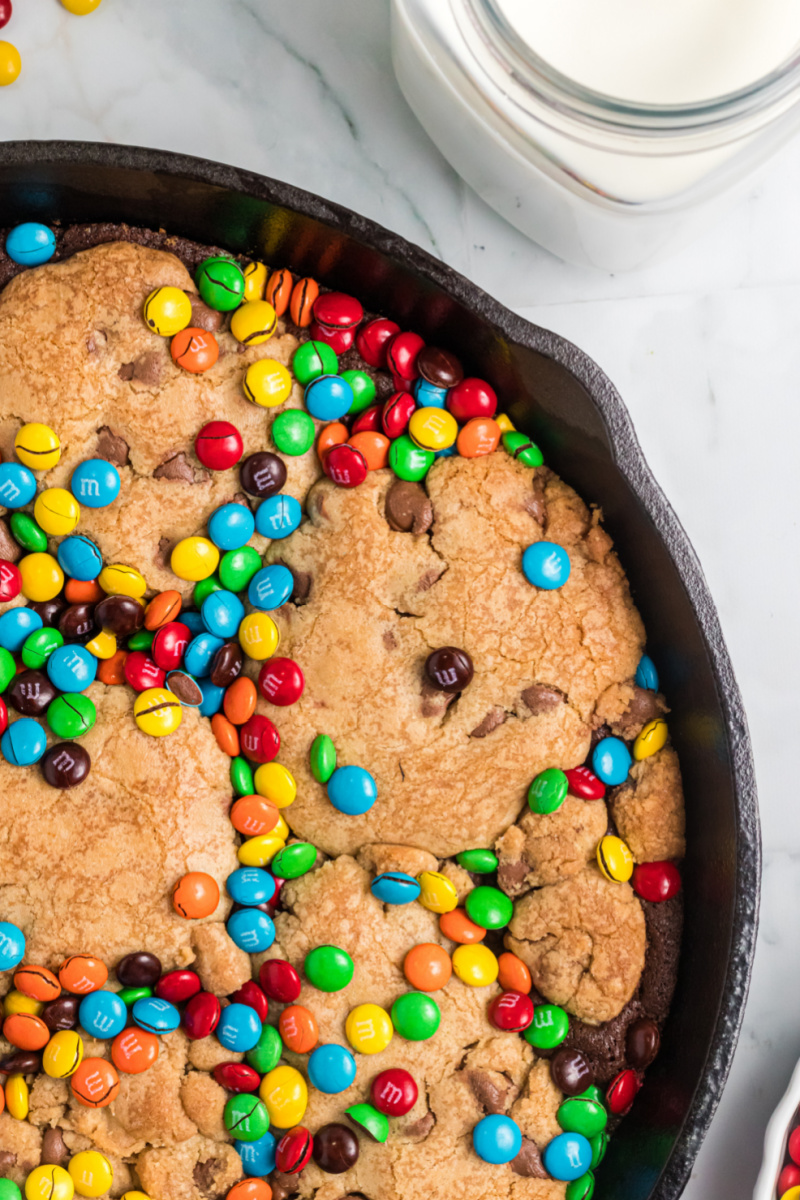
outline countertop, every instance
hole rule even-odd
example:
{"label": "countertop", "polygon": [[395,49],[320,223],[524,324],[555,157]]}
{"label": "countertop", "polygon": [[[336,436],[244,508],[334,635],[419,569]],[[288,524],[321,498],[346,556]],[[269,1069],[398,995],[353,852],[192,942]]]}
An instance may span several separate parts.
{"label": "countertop", "polygon": [[613,378],[629,407],[648,460],[697,548],[716,602],[748,710],[761,797],[765,858],[761,934],[750,1001],[732,1075],[686,1194],[688,1200],[749,1197],[757,1172],[765,1123],[788,1081],[800,1049],[798,913],[800,909],[800,808],[790,783],[797,773],[792,693],[800,665],[795,606],[800,597],[798,404],[800,303],[800,141],[784,150],[763,181],[699,242],[657,268],[615,277],[567,266],[526,240],[479,200],[442,159],[407,107],[394,80],[389,55],[388,0],[105,0],[91,17],[73,18],[54,0],[15,0],[17,11],[2,34],[22,52],[23,75],[0,95],[0,131],[4,138],[72,138],[140,144],[202,155],[285,179],[360,211],[434,252],[520,314],[579,343]]}

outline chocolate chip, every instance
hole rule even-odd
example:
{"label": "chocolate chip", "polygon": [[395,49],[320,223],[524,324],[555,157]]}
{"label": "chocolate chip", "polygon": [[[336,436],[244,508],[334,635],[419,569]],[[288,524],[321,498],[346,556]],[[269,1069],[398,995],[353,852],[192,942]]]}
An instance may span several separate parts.
{"label": "chocolate chip", "polygon": [[154,558],[154,563],[165,570],[169,565],[172,540],[162,535],[159,540],[158,546]]}
{"label": "chocolate chip", "polygon": [[118,371],[118,376],[122,381],[127,382],[132,380],[134,373],[134,365],[132,361],[121,365]]}
{"label": "chocolate chip", "polygon": [[96,628],[94,618],[94,604],[72,604],[62,612],[59,618],[58,628],[65,639],[81,639],[93,634]]}
{"label": "chocolate chip", "polygon": [[426,381],[437,387],[448,389],[460,383],[464,376],[463,368],[456,356],[445,350],[430,346],[425,346],[418,354],[416,362],[418,372]]}
{"label": "chocolate chip", "polygon": [[142,952],[129,953],[116,965],[115,972],[118,980],[125,987],[153,987],[160,978],[162,970],[162,964],[157,956],[149,952]]}
{"label": "chocolate chip", "polygon": [[385,503],[385,514],[387,522],[392,530],[400,532],[411,532],[415,537],[423,534],[431,527],[433,520],[433,512],[431,503],[424,488],[419,483],[405,480],[396,480],[387,493]]}
{"label": "chocolate chip", "polygon": [[397,648],[397,640],[394,632],[390,629],[385,629],[382,635],[382,639],[385,649],[391,651]]}
{"label": "chocolate chip", "polygon": [[313,1160],[321,1170],[333,1174],[340,1174],[351,1168],[359,1158],[359,1144],[356,1135],[346,1126],[336,1123],[331,1123],[320,1128],[314,1137],[313,1150]]}
{"label": "chocolate chip", "polygon": [[525,689],[522,693],[522,699],[534,715],[539,715],[556,707],[565,702],[566,698],[559,689],[547,685],[535,684]]}
{"label": "chocolate chip", "polygon": [[83,782],[89,774],[91,766],[90,754],[80,745],[73,742],[59,742],[49,748],[42,759],[42,766],[45,779],[51,786],[61,789],[73,788]]}
{"label": "chocolate chip", "polygon": [[634,685],[634,694],[620,722],[627,729],[639,731],[640,727],[663,714],[664,706],[657,693]]}
{"label": "chocolate chip", "polygon": [[660,1035],[658,1027],[655,1022],[647,1018],[641,1018],[630,1025],[627,1031],[626,1040],[626,1049],[628,1061],[631,1066],[639,1070],[643,1070],[650,1065],[657,1055],[660,1047]]}
{"label": "chocolate chip", "polygon": [[187,292],[191,305],[192,314],[191,323],[192,328],[199,328],[209,332],[216,332],[221,328],[223,320],[223,314],[219,311],[212,309],[204,303],[197,293]]}
{"label": "chocolate chip", "polygon": [[87,349],[90,354],[98,354],[104,352],[107,346],[108,338],[104,330],[96,330],[91,332],[86,343]]}
{"label": "chocolate chip", "polygon": [[98,431],[98,441],[97,452],[98,456],[107,460],[118,467],[126,466],[129,459],[129,448],[127,442],[120,436],[116,434],[107,426],[102,426]]}
{"label": "chocolate chip", "polygon": [[128,637],[140,629],[144,622],[144,610],[137,600],[132,597],[123,595],[111,595],[98,602],[92,615],[97,626],[108,631],[118,638]]}
{"label": "chocolate chip", "polygon": [[17,1155],[8,1151],[0,1151],[0,1168],[10,1168],[15,1166],[17,1161]]}
{"label": "chocolate chip", "polygon": [[42,1140],[42,1146],[40,1163],[49,1165],[62,1166],[70,1157],[70,1152],[63,1139],[62,1130],[58,1127],[45,1129]]}
{"label": "chocolate chip", "polygon": [[261,498],[266,498],[280,491],[286,482],[287,474],[286,466],[282,459],[268,451],[260,451],[246,457],[240,465],[240,482],[245,491],[251,495]]}
{"label": "chocolate chip", "polygon": [[416,589],[418,593],[427,591],[436,583],[443,573],[444,569],[430,568],[423,573],[418,582]]}
{"label": "chocolate chip", "polygon": [[191,484],[195,484],[195,470],[187,459],[185,453],[181,452],[164,461],[153,473],[154,478],[167,480],[171,482],[183,482]]}
{"label": "chocolate chip", "polygon": [[509,1087],[501,1088],[487,1072],[471,1070],[467,1072],[467,1082],[478,1103],[487,1114],[496,1114],[505,1112],[508,1105]]}
{"label": "chocolate chip", "polygon": [[434,687],[427,679],[423,679],[421,691],[421,714],[424,718],[441,717],[455,698],[455,694],[441,691],[438,687]]}
{"label": "chocolate chip", "polygon": [[58,626],[60,615],[64,612],[67,607],[66,601],[59,596],[48,601],[38,602],[30,602],[28,606],[40,616],[45,627],[50,627],[54,628]]}
{"label": "chocolate chip", "polygon": [[288,567],[288,565],[281,560],[276,560],[287,567],[291,572],[293,579],[293,587],[291,595],[291,600],[297,604],[303,604],[307,601],[310,594],[312,583],[312,576],[310,572],[300,571],[293,567]]}
{"label": "chocolate chip", "polygon": [[547,511],[545,495],[545,489],[546,479],[538,469],[533,478],[531,494],[525,498],[523,502],[526,510],[543,529],[546,525],[547,517]]}
{"label": "chocolate chip", "polygon": [[216,1177],[222,1165],[221,1161],[214,1158],[210,1158],[203,1162],[196,1163],[193,1169],[193,1180],[200,1191],[207,1195],[216,1194],[217,1190],[215,1186]]}
{"label": "chocolate chip", "polygon": [[404,1136],[420,1141],[425,1139],[429,1135],[435,1124],[435,1118],[432,1112],[428,1111],[403,1129]]}
{"label": "chocolate chip", "polygon": [[26,670],[17,675],[7,694],[8,699],[13,708],[22,715],[33,717],[41,715],[58,693],[46,674],[35,670]]}
{"label": "chocolate chip", "polygon": [[482,738],[488,735],[505,722],[507,714],[501,706],[493,706],[475,729],[471,732],[469,736],[475,738]]}
{"label": "chocolate chip", "polygon": [[561,1091],[570,1096],[577,1095],[594,1084],[594,1074],[587,1059],[579,1050],[561,1049],[553,1057],[550,1062],[551,1075],[554,1083]]}
{"label": "chocolate chip", "polygon": [[134,360],[131,378],[147,387],[155,388],[160,385],[163,371],[163,355],[155,350],[148,350]]}
{"label": "chocolate chip", "polygon": [[512,1171],[519,1176],[526,1178],[547,1178],[548,1174],[543,1165],[539,1149],[531,1139],[523,1136],[520,1152],[510,1163]]}
{"label": "chocolate chip", "polygon": [[63,995],[57,999],[46,1004],[41,1014],[41,1018],[52,1032],[73,1029],[77,1023],[79,1005],[82,997],[77,995]]}
{"label": "chocolate chip", "polygon": [[468,686],[474,675],[472,660],[467,652],[455,647],[442,647],[432,652],[426,660],[425,672],[432,685],[447,693],[456,694]]}
{"label": "chocolate chip", "polygon": [[215,686],[225,688],[229,686],[241,673],[243,666],[243,652],[238,642],[230,641],[222,645],[215,654],[210,671],[210,680]]}
{"label": "chocolate chip", "polygon": [[31,1051],[19,1050],[0,1061],[0,1073],[29,1075],[41,1072],[42,1068],[42,1055]]}
{"label": "chocolate chip", "polygon": [[502,859],[498,867],[498,886],[508,895],[513,897],[522,893],[525,889],[524,885],[531,871],[530,867],[523,859]]}
{"label": "chocolate chip", "polygon": [[16,542],[11,534],[9,526],[5,520],[0,518],[0,558],[7,561],[16,562],[21,556],[23,552],[22,547]]}
{"label": "chocolate chip", "polygon": [[168,689],[184,704],[190,706],[197,706],[202,702],[203,694],[198,684],[189,675],[182,671],[176,671],[169,674],[166,681]]}

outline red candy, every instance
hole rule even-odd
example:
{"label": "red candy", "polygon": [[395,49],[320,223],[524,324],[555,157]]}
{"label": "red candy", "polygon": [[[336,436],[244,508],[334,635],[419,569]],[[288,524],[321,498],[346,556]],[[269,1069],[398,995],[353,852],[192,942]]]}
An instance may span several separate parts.
{"label": "red candy", "polygon": [[332,447],[326,455],[323,465],[325,472],[338,487],[353,488],[364,482],[368,473],[368,467],[363,454],[354,446],[344,443]]}
{"label": "red candy", "polygon": [[124,674],[129,685],[139,692],[152,688],[159,688],[164,686],[166,676],[164,671],[143,651],[132,651],[127,655],[124,665]]}
{"label": "red candy", "polygon": [[175,621],[162,626],[155,635],[151,648],[152,657],[158,667],[165,671],[169,671],[177,668],[192,637],[189,628],[181,622]]}
{"label": "red candy", "polygon": [[383,430],[387,437],[394,439],[406,431],[411,417],[416,407],[415,399],[406,391],[396,391],[384,404],[381,417]]}
{"label": "red candy", "polygon": [[186,1034],[190,1040],[199,1040],[211,1034],[218,1024],[221,1013],[221,1005],[219,999],[211,993],[201,992],[190,999],[181,1017],[181,1023]]}
{"label": "red candy", "polygon": [[12,4],[11,0],[0,0],[0,28],[3,28],[7,24],[11,17],[12,13]]}
{"label": "red candy", "polygon": [[360,432],[380,432],[382,428],[381,418],[382,410],[382,405],[372,405],[359,414],[353,423],[351,429],[351,434],[356,434]]}
{"label": "red candy", "polygon": [[328,344],[337,356],[341,356],[353,347],[355,340],[355,329],[335,330],[313,321],[309,329],[312,340],[322,341]]}
{"label": "red candy", "polygon": [[296,702],[304,691],[304,676],[299,666],[293,659],[278,657],[266,661],[261,668],[258,679],[258,689],[264,699],[278,706],[287,706]]}
{"label": "red candy", "polygon": [[792,1131],[789,1137],[787,1149],[790,1157],[794,1164],[800,1164],[800,1125]]}
{"label": "red candy", "polygon": [[275,1158],[276,1169],[285,1174],[295,1174],[301,1172],[311,1159],[313,1146],[313,1140],[309,1130],[301,1126],[296,1126],[283,1135],[276,1147]]}
{"label": "red candy", "polygon": [[670,862],[664,861],[639,864],[633,869],[632,884],[635,891],[643,899],[653,902],[662,902],[668,900],[677,895],[681,887],[681,877],[676,867]]}
{"label": "red candy", "polygon": [[488,383],[480,379],[468,377],[448,391],[446,402],[447,409],[458,421],[463,422],[476,417],[493,417],[497,408],[497,395]]}
{"label": "red candy", "polygon": [[156,984],[154,990],[157,997],[175,1004],[189,1000],[201,991],[201,982],[199,977],[194,971],[187,969],[174,969],[161,977]]}
{"label": "red candy", "polygon": [[287,960],[273,959],[263,963],[259,972],[259,979],[261,987],[268,997],[282,1003],[292,1003],[298,999],[301,989],[301,980],[297,971]]}
{"label": "red candy", "polygon": [[4,602],[9,601],[17,597],[21,590],[21,573],[15,564],[7,560],[0,560],[0,601]]}
{"label": "red candy", "polygon": [[269,719],[256,713],[240,729],[240,742],[242,753],[251,760],[261,763],[271,762],[278,754],[280,746],[280,737],[277,729]]}
{"label": "red candy", "polygon": [[371,1085],[371,1097],[374,1107],[388,1116],[403,1116],[412,1109],[418,1097],[418,1088],[415,1081],[407,1070],[400,1068],[386,1069],[376,1076]]}
{"label": "red candy", "polygon": [[243,451],[243,442],[240,434],[234,425],[226,421],[212,421],[203,426],[197,436],[195,443],[195,453],[202,464],[212,470],[222,471],[233,467],[241,458]]}
{"label": "red candy", "polygon": [[231,998],[232,1002],[248,1006],[254,1009],[262,1023],[266,1022],[268,1013],[268,1000],[263,990],[252,980],[248,980]]}
{"label": "red candy", "polygon": [[506,991],[492,1001],[489,1007],[489,1020],[498,1029],[518,1032],[524,1030],[531,1024],[534,1014],[534,1006],[529,996],[517,991]]}
{"label": "red candy", "polygon": [[0,735],[5,732],[8,727],[9,722],[8,719],[8,712],[6,704],[3,698],[0,696]]}
{"label": "red candy", "polygon": [[363,306],[356,298],[340,292],[330,292],[319,295],[314,303],[312,311],[315,322],[334,330],[348,330],[359,324],[363,318]]}
{"label": "red candy", "polygon": [[619,1073],[609,1086],[606,1095],[606,1100],[610,1112],[616,1115],[623,1115],[629,1110],[642,1084],[640,1076],[632,1069],[628,1068]]}
{"label": "red candy", "polygon": [[588,800],[602,799],[605,794],[606,788],[602,781],[588,768],[583,766],[565,771],[569,793],[581,799]]}
{"label": "red candy", "polygon": [[779,1175],[777,1188],[778,1196],[782,1197],[784,1193],[793,1187],[800,1185],[800,1168],[792,1164],[787,1164],[783,1169]]}
{"label": "red candy", "polygon": [[406,381],[412,381],[416,379],[418,374],[416,362],[418,354],[425,347],[425,342],[418,334],[411,332],[403,332],[398,334],[390,341],[387,353],[387,366],[394,376]]}
{"label": "red candy", "polygon": [[243,1063],[235,1062],[228,1062],[215,1066],[212,1073],[216,1082],[225,1089],[234,1093],[253,1092],[258,1089],[261,1078],[258,1072],[253,1068]]}
{"label": "red candy", "polygon": [[382,369],[386,367],[387,352],[389,342],[400,332],[400,327],[394,322],[386,318],[376,318],[361,327],[357,334],[356,343],[358,351],[367,364],[377,369]]}

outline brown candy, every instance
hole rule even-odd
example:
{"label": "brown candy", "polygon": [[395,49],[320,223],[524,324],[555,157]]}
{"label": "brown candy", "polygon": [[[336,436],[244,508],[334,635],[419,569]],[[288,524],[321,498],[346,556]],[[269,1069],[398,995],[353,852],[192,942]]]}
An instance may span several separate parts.
{"label": "brown candy", "polygon": [[67,604],[65,600],[59,596],[48,601],[38,602],[30,602],[28,606],[40,616],[45,627],[52,628],[57,628],[61,614],[65,611]]}
{"label": "brown candy", "polygon": [[240,482],[245,491],[254,496],[266,498],[280,491],[287,479],[287,471],[284,461],[275,454],[268,451],[262,451],[249,455],[240,465]]}
{"label": "brown candy", "polygon": [[45,1129],[42,1139],[42,1146],[40,1164],[45,1165],[64,1166],[71,1156],[62,1134],[62,1130],[58,1127]]}
{"label": "brown candy", "polygon": [[144,622],[145,611],[135,598],[123,595],[109,595],[95,606],[93,615],[95,623],[101,628],[108,631],[118,638],[123,638],[129,636],[140,629]]}
{"label": "brown candy", "polygon": [[225,688],[229,686],[241,673],[244,660],[243,652],[238,642],[229,641],[219,648],[213,659],[210,674],[210,680],[215,686]]}
{"label": "brown candy", "polygon": [[472,661],[466,651],[453,647],[443,647],[432,652],[426,660],[425,669],[428,679],[433,686],[446,693],[453,694],[460,692],[471,682],[474,672]]}
{"label": "brown candy", "polygon": [[455,355],[447,351],[431,346],[425,346],[419,353],[416,360],[417,371],[428,382],[434,386],[446,389],[456,386],[464,377],[463,367]]}
{"label": "brown candy", "polygon": [[331,1123],[320,1128],[314,1137],[313,1148],[313,1160],[320,1169],[330,1174],[340,1174],[350,1169],[359,1158],[359,1144],[355,1134],[349,1127],[336,1123]]}
{"label": "brown candy", "polygon": [[416,482],[398,479],[390,488],[386,496],[385,507],[386,519],[391,529],[400,532],[411,532],[415,537],[423,534],[431,527],[433,520],[432,505],[422,485]]}
{"label": "brown candy", "polygon": [[41,1014],[41,1018],[52,1032],[72,1029],[77,1025],[79,1005],[82,997],[78,995],[64,994],[57,999],[46,1004]]}
{"label": "brown candy", "polygon": [[127,955],[116,965],[115,972],[118,980],[125,987],[153,987],[160,977],[162,972],[162,964],[157,956],[149,952],[134,952]]}
{"label": "brown candy", "polygon": [[643,1070],[651,1064],[657,1055],[660,1047],[660,1035],[658,1027],[655,1022],[648,1018],[641,1018],[630,1025],[627,1031],[626,1040],[626,1052],[629,1065],[639,1070]]}
{"label": "brown candy", "polygon": [[554,1083],[563,1093],[569,1096],[578,1095],[594,1084],[594,1074],[587,1058],[580,1051],[561,1048],[553,1057],[550,1062],[551,1075]]}
{"label": "brown candy", "polygon": [[42,768],[45,779],[51,786],[61,789],[69,789],[82,783],[89,775],[91,764],[90,756],[83,746],[73,742],[59,742],[48,748],[42,760]]}
{"label": "brown candy", "polygon": [[25,1050],[20,1050],[0,1060],[0,1073],[29,1075],[39,1073],[42,1069],[42,1063],[41,1054]]}
{"label": "brown candy", "polygon": [[95,632],[95,624],[93,614],[95,605],[83,603],[71,605],[63,611],[59,619],[58,627],[65,639],[78,639],[87,637]]}
{"label": "brown candy", "polygon": [[42,714],[58,693],[46,674],[36,670],[26,670],[17,675],[7,693],[8,700],[12,707],[22,715],[35,717]]}

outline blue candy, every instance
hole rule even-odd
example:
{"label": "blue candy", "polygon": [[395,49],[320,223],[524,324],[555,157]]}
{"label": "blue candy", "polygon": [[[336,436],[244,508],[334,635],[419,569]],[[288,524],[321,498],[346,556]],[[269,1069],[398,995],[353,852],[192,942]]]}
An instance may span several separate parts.
{"label": "blue candy", "polygon": [[267,1132],[252,1142],[234,1141],[234,1148],[240,1156],[243,1171],[247,1177],[262,1177],[270,1174],[275,1168],[276,1139],[271,1133]]}
{"label": "blue candy", "polygon": [[22,960],[25,954],[26,940],[24,934],[15,924],[8,922],[0,922],[0,971],[6,971],[15,968]]}
{"label": "blue candy", "polygon": [[59,564],[66,575],[79,581],[88,581],[96,579],[103,567],[103,558],[97,546],[89,538],[82,535],[74,535],[64,539],[57,548],[57,557]]}
{"label": "blue candy", "polygon": [[310,1055],[307,1065],[309,1080],[316,1089],[326,1094],[337,1094],[346,1090],[354,1081],[357,1069],[354,1057],[350,1051],[338,1044],[318,1045]]}
{"label": "blue candy", "polygon": [[569,578],[571,566],[568,554],[564,548],[552,542],[540,541],[529,546],[522,554],[522,570],[529,583],[543,590],[554,590],[563,586]]}
{"label": "blue candy", "polygon": [[195,679],[203,694],[203,699],[198,707],[199,715],[209,718],[221,710],[226,689],[213,684],[210,679]]}
{"label": "blue candy", "polygon": [[14,227],[8,234],[5,247],[7,255],[16,263],[31,266],[42,264],[50,260],[55,252],[56,240],[53,231],[43,224],[36,222],[27,222]]}
{"label": "blue candy", "polygon": [[293,590],[294,582],[291,571],[286,566],[275,564],[263,568],[256,572],[250,582],[248,589],[248,601],[255,608],[268,611],[278,608],[287,601]]}
{"label": "blue candy", "polygon": [[246,1052],[254,1048],[260,1039],[262,1031],[262,1023],[254,1009],[247,1005],[234,1002],[223,1008],[216,1030],[216,1035],[221,1044],[231,1052]]}
{"label": "blue candy", "polygon": [[171,1032],[178,1028],[180,1021],[180,1012],[171,1002],[154,997],[145,997],[138,1000],[134,1003],[131,1012],[134,1021],[138,1026],[155,1034],[163,1034]]}
{"label": "blue candy", "polygon": [[181,611],[179,615],[180,621],[185,624],[190,631],[193,637],[205,632],[201,614],[197,611]]}
{"label": "blue candy", "polygon": [[317,419],[328,422],[337,420],[348,412],[354,400],[353,389],[347,380],[335,375],[322,375],[311,381],[305,388],[304,399],[309,413]]}
{"label": "blue candy", "polygon": [[228,503],[215,510],[208,522],[207,529],[210,540],[220,549],[224,551],[236,550],[247,544],[255,530],[255,519],[249,508],[237,503]]}
{"label": "blue candy", "polygon": [[647,655],[642,655],[637,668],[635,676],[635,681],[636,685],[642,688],[657,691],[659,687],[659,678],[657,670],[651,658]]}
{"label": "blue candy", "polygon": [[[186,671],[197,679],[201,679],[209,674],[212,662],[217,652],[224,644],[224,640],[211,634],[204,630],[195,637],[189,644],[184,655],[184,666]],[[181,613],[179,618],[185,621],[185,614]],[[199,615],[202,622],[202,614]]]}
{"label": "blue candy", "polygon": [[54,686],[63,692],[82,692],[95,681],[98,659],[83,647],[78,645],[65,645],[54,650],[47,661],[47,673]]}
{"label": "blue candy", "polygon": [[265,870],[255,867],[241,867],[233,872],[227,877],[226,886],[228,893],[236,903],[247,906],[254,906],[270,902],[275,894],[276,886],[274,877]]}
{"label": "blue candy", "polygon": [[245,614],[244,606],[235,593],[222,589],[209,594],[201,605],[201,615],[207,630],[214,636],[227,640],[234,637]]}
{"label": "blue candy", "polygon": [[0,751],[8,762],[16,766],[28,766],[39,761],[46,751],[46,734],[44,728],[33,718],[22,717],[10,725],[0,740]]}
{"label": "blue candy", "polygon": [[302,515],[302,510],[298,501],[293,497],[281,494],[276,494],[263,501],[256,512],[256,530],[263,536],[274,540],[287,537],[299,526]]}
{"label": "blue candy", "polygon": [[434,452],[434,456],[436,459],[446,457],[451,457],[457,455],[457,450],[455,446],[451,446]]}
{"label": "blue candy", "polygon": [[80,503],[90,508],[103,508],[113,503],[120,491],[120,476],[115,466],[104,459],[96,458],[83,461],[72,474],[70,485],[72,493]]}
{"label": "blue candy", "polygon": [[631,754],[623,741],[615,737],[608,737],[601,740],[595,748],[592,757],[592,763],[594,772],[603,783],[614,786],[625,782],[632,764]]}
{"label": "blue candy", "polygon": [[30,634],[43,627],[43,620],[33,609],[25,607],[17,607],[8,610],[0,616],[0,647],[13,652],[20,651],[25,641]]}
{"label": "blue candy", "polygon": [[356,766],[344,766],[336,769],[327,784],[327,791],[330,801],[337,810],[348,815],[360,815],[371,809],[377,798],[377,787],[373,776],[366,769]]}
{"label": "blue candy", "polygon": [[505,1164],[515,1158],[520,1151],[522,1143],[522,1137],[520,1129],[516,1122],[510,1118],[501,1114],[492,1114],[482,1119],[473,1129],[473,1147],[478,1157],[491,1164]]}
{"label": "blue candy", "polygon": [[446,403],[447,390],[430,383],[420,376],[417,380],[414,389],[414,395],[418,405],[422,407],[431,407],[444,408]]}
{"label": "blue candy", "polygon": [[376,876],[371,883],[371,893],[382,902],[394,905],[406,904],[417,899],[421,891],[420,885],[415,878],[402,872],[385,872]]}
{"label": "blue candy", "polygon": [[592,1148],[587,1138],[578,1133],[562,1133],[550,1141],[543,1154],[543,1162],[546,1169],[552,1177],[559,1181],[570,1182],[581,1177],[590,1169],[592,1160]]}
{"label": "blue candy", "polygon": [[263,952],[271,946],[275,939],[275,930],[273,922],[268,914],[255,907],[241,908],[229,917],[226,928],[231,940],[240,948],[252,954]]}
{"label": "blue candy", "polygon": [[89,994],[81,1000],[79,1008],[79,1023],[88,1034],[99,1039],[112,1039],[124,1029],[127,1023],[127,1009],[125,1004],[114,992],[100,990]]}
{"label": "blue candy", "polygon": [[14,462],[0,463],[0,504],[13,509],[23,507],[32,501],[36,493],[36,479],[32,472],[26,467]]}

